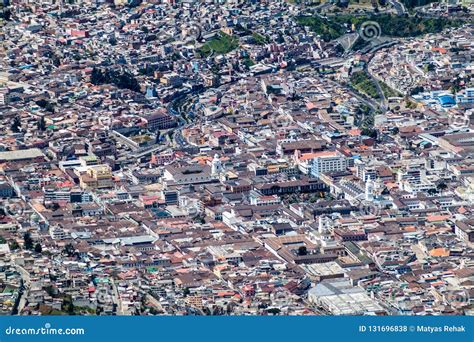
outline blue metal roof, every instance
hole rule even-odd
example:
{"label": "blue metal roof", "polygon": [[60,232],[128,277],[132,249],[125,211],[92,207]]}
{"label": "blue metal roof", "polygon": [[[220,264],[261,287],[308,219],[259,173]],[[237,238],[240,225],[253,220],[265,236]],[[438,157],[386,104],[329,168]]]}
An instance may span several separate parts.
{"label": "blue metal roof", "polygon": [[456,104],[454,97],[450,95],[442,95],[438,97],[438,101],[439,101],[441,105],[445,105]]}

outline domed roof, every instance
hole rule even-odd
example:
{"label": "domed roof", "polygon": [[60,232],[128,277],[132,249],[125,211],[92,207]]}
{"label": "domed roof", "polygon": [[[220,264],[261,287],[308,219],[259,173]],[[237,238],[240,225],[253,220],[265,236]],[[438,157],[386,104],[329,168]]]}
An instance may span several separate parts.
{"label": "domed roof", "polygon": [[40,217],[39,216],[37,213],[33,212],[30,217],[30,220],[34,222],[39,222]]}

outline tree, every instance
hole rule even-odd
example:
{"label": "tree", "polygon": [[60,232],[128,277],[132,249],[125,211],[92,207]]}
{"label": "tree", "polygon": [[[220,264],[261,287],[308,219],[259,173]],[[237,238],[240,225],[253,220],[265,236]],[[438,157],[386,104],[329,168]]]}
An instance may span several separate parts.
{"label": "tree", "polygon": [[42,247],[40,243],[36,243],[35,248],[34,246],[34,251],[37,253],[42,253]]}
{"label": "tree", "polygon": [[452,94],[456,94],[458,92],[462,89],[461,82],[462,80],[460,78],[456,78],[452,83],[452,85],[450,89]]}
{"label": "tree", "polygon": [[38,130],[42,131],[46,130],[46,124],[44,116],[43,116],[38,120],[37,124]]}
{"label": "tree", "polygon": [[65,310],[68,314],[69,315],[74,315],[74,307],[71,296],[68,296],[63,299],[62,308],[64,312]]}
{"label": "tree", "polygon": [[442,191],[446,190],[448,186],[447,187],[446,183],[442,182],[437,185],[437,189],[440,191]]}
{"label": "tree", "polygon": [[142,2],[142,0],[132,0],[128,2],[128,6],[131,8],[133,8],[139,6]]}
{"label": "tree", "polygon": [[54,55],[52,58],[52,62],[54,66],[59,67],[61,64],[61,60],[58,56]]}
{"label": "tree", "polygon": [[412,102],[413,101],[406,100],[405,102],[405,106],[409,109],[413,109],[417,108],[417,107],[416,103]]}
{"label": "tree", "polygon": [[54,113],[54,104],[53,104],[49,101],[45,99],[41,99],[37,101],[36,100],[36,104],[47,111]]}
{"label": "tree", "polygon": [[300,256],[304,256],[308,254],[307,247],[305,246],[300,246],[298,249],[298,255]]}
{"label": "tree", "polygon": [[103,72],[99,69],[94,67],[91,74],[91,81],[94,85],[109,84],[113,84],[119,88],[123,89],[127,89],[138,92],[140,91],[140,86],[137,80],[130,72],[126,71],[115,70],[105,69]]}
{"label": "tree", "polygon": [[205,215],[201,215],[203,214],[196,216],[195,218],[195,222],[198,223],[204,224],[206,223],[205,219]]}
{"label": "tree", "polygon": [[271,308],[266,311],[270,314],[276,315],[280,313],[281,311],[280,309],[276,308]]}
{"label": "tree", "polygon": [[20,246],[17,241],[13,240],[11,242],[10,240],[9,247],[11,251],[20,249]]}
{"label": "tree", "polygon": [[24,245],[25,249],[30,250],[34,249],[33,248],[33,239],[31,238],[31,234],[28,232],[23,235],[24,243]]}
{"label": "tree", "polygon": [[435,70],[435,66],[431,63],[427,63],[429,64],[425,64],[423,67],[423,69],[427,72],[433,71]]}
{"label": "tree", "polygon": [[45,107],[45,111],[46,110],[52,113],[56,112],[55,111],[55,108],[53,104],[49,102],[48,102]]}
{"label": "tree", "polygon": [[362,134],[370,137],[374,139],[378,138],[377,137],[377,130],[375,129],[367,128],[363,128],[361,132]]}
{"label": "tree", "polygon": [[17,133],[20,132],[21,124],[21,120],[19,116],[16,116],[13,121],[12,126],[11,124],[11,129],[12,131]]}
{"label": "tree", "polygon": [[3,17],[5,21],[9,21],[11,18],[11,13],[10,9],[5,9],[3,12]]}
{"label": "tree", "polygon": [[91,83],[93,83],[95,85],[99,85],[103,83],[104,81],[104,74],[99,69],[94,67],[91,73]]}
{"label": "tree", "polygon": [[424,87],[422,86],[417,86],[415,87],[411,90],[410,95],[414,95],[418,94],[422,92],[424,92]]}
{"label": "tree", "polygon": [[63,251],[66,255],[70,257],[74,255],[75,250],[72,244],[71,243],[67,243],[69,244],[66,244]]}

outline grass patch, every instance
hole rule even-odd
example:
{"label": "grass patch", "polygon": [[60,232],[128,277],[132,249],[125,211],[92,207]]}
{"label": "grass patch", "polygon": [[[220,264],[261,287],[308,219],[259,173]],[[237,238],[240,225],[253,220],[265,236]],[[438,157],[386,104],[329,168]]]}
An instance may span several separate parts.
{"label": "grass patch", "polygon": [[253,39],[254,39],[256,44],[259,45],[264,45],[268,43],[269,43],[269,38],[260,34],[255,32],[255,33],[252,34]]}
{"label": "grass patch", "polygon": [[364,72],[360,71],[361,72],[356,72],[352,74],[350,80],[351,84],[355,89],[364,94],[375,99],[379,99],[380,97],[378,93],[376,85],[374,81]]}
{"label": "grass patch", "polygon": [[220,32],[218,36],[207,42],[202,46],[199,50],[200,55],[205,57],[209,56],[213,52],[219,54],[225,54],[234,50],[239,46],[239,38]]}
{"label": "grass patch", "polygon": [[343,27],[340,23],[316,16],[300,16],[296,18],[297,23],[303,26],[308,26],[312,31],[321,36],[322,40],[329,41],[335,39],[341,36],[346,32],[347,28]]}
{"label": "grass patch", "polygon": [[401,0],[401,1],[405,6],[406,7],[411,9],[416,7],[425,6],[429,4],[434,2],[438,2],[438,0]]}
{"label": "grass patch", "polygon": [[381,88],[386,98],[393,97],[398,97],[402,96],[399,92],[395,90],[390,87],[385,83],[381,81],[378,81]]}
{"label": "grass patch", "polygon": [[247,57],[248,58],[243,59],[242,63],[248,68],[249,68],[254,65],[255,65],[255,62],[251,59]]}
{"label": "grass patch", "polygon": [[373,21],[377,23],[380,27],[381,35],[392,37],[413,37],[429,33],[438,33],[448,27],[459,27],[463,22],[459,20],[455,20],[444,18],[405,17],[386,14],[380,15],[361,16],[345,15],[341,15],[328,17],[327,19],[316,16],[302,16],[295,18],[298,24],[310,27],[312,31],[320,35],[323,39],[327,41],[338,38],[346,33],[346,31],[354,25],[358,30],[364,22]]}

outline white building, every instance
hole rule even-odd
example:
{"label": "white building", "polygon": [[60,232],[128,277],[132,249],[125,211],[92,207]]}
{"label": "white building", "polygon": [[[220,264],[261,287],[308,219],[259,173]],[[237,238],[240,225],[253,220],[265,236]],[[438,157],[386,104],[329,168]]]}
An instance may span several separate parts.
{"label": "white building", "polygon": [[347,167],[347,158],[343,156],[336,151],[323,152],[313,153],[311,160],[309,163],[310,167],[309,171],[310,171],[311,176],[318,177],[322,174],[327,173],[334,172],[345,171]]}

